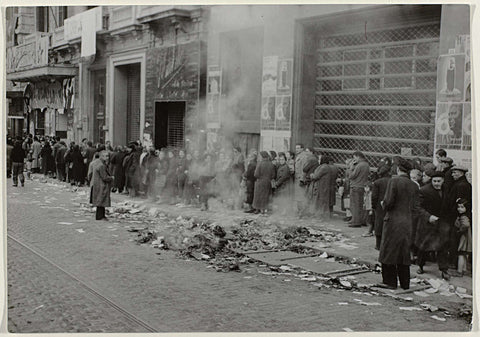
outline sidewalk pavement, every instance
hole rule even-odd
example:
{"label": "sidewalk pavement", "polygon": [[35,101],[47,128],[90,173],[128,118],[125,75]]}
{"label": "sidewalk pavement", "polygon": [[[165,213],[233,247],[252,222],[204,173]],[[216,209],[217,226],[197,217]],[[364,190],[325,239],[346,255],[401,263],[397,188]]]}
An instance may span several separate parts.
{"label": "sidewalk pavement", "polygon": [[[279,212],[274,213],[269,216],[256,215],[245,213],[241,210],[229,210],[217,200],[211,198],[209,211],[203,211],[194,206],[161,204],[147,199],[137,198],[132,198],[125,194],[112,193],[112,202],[119,203],[127,201],[132,202],[151,214],[162,213],[168,217],[175,217],[193,218],[201,222],[215,222],[223,227],[226,231],[233,226],[246,219],[255,219],[260,226],[271,226],[282,229],[292,226],[302,226],[317,230],[325,230],[341,235],[345,238],[340,241],[305,243],[304,247],[323,253],[338,257],[374,268],[378,263],[378,251],[374,249],[375,243],[375,237],[361,237],[366,231],[367,227],[357,228],[352,228],[343,222],[341,214],[335,213],[333,218],[326,223],[313,218],[298,219],[294,214],[286,214]],[[416,274],[417,266],[411,265],[411,278],[427,279],[441,279],[441,273],[435,263],[428,262],[425,267],[425,273],[421,275]],[[462,277],[451,277],[448,283],[456,287],[466,288],[468,294],[472,294],[472,277],[466,275]]]}

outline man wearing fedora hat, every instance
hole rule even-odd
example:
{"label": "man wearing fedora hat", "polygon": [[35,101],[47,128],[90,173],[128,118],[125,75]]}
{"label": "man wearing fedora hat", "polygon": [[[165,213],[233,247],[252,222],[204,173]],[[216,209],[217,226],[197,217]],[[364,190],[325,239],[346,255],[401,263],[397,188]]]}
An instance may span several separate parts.
{"label": "man wearing fedora hat", "polygon": [[419,191],[418,186],[409,178],[409,172],[412,168],[410,162],[402,158],[398,158],[397,172],[397,176],[391,178],[388,183],[384,199],[383,198],[382,205],[386,212],[384,219],[384,223],[380,248],[379,260],[382,264],[382,274],[383,284],[390,288],[397,288],[398,280],[402,289],[409,289],[410,279],[410,271],[409,267],[411,263],[410,251],[412,239],[412,223],[414,215],[418,215],[418,203]]}
{"label": "man wearing fedora hat", "polygon": [[[447,193],[445,208],[446,214],[446,219],[453,229],[454,223],[457,216],[457,210],[456,201],[458,198],[462,198],[468,201],[472,205],[472,186],[467,180],[465,175],[469,169],[461,165],[456,165],[451,168],[452,176],[454,181],[450,189]],[[451,265],[456,265],[457,261],[457,252],[459,237],[458,235],[450,235],[450,242],[449,249],[450,253],[449,260]],[[452,233],[455,234],[453,230]]]}

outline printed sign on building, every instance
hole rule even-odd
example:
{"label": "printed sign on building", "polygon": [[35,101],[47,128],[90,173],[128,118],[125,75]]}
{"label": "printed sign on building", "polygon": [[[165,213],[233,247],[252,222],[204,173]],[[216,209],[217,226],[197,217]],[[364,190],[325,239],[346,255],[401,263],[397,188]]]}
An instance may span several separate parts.
{"label": "printed sign on building", "polygon": [[274,130],[275,126],[275,96],[270,96],[268,97],[262,97],[261,120],[261,130]]}
{"label": "printed sign on building", "polygon": [[471,180],[472,159],[471,112],[471,95],[470,86],[471,82],[470,55],[470,35],[458,35],[455,41],[455,48],[450,51],[450,54],[440,56],[438,63],[437,94],[438,99],[436,112],[435,135],[435,150],[444,149],[447,151],[447,155],[454,160],[454,164],[466,166],[470,170],[467,174],[467,179]]}
{"label": "printed sign on building", "polygon": [[291,128],[291,96],[276,96],[275,103],[275,130],[285,130],[289,131]]}
{"label": "printed sign on building", "polygon": [[277,95],[291,95],[292,91],[292,87],[293,71],[292,67],[293,65],[293,59],[282,59],[278,61],[277,91],[276,89]]}
{"label": "printed sign on building", "polygon": [[221,71],[219,66],[211,66],[208,68],[207,81],[207,98],[206,106],[207,112],[206,116],[207,120],[207,128],[217,129],[220,128],[220,117],[219,102],[221,91]]}
{"label": "printed sign on building", "polygon": [[454,54],[452,55],[446,55],[440,56],[438,63],[437,92],[437,100],[441,102],[462,101],[464,100],[465,73],[465,54]]}

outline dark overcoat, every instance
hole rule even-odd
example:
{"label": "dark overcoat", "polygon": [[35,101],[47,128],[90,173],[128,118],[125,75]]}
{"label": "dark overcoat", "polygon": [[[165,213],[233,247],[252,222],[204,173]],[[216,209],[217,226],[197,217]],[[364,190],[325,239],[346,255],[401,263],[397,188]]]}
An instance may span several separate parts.
{"label": "dark overcoat", "polygon": [[244,176],[246,180],[246,200],[245,202],[250,205],[253,203],[254,193],[255,181],[256,179],[254,174],[256,169],[257,161],[255,160],[251,160],[248,164],[246,172],[245,171]]}
{"label": "dark overcoat", "polygon": [[272,190],[272,180],[275,176],[275,168],[271,161],[267,159],[268,160],[263,160],[257,164],[254,175],[256,179],[254,189],[253,208],[260,210],[264,210],[268,208],[269,200]]}
{"label": "dark overcoat", "polygon": [[111,167],[113,169],[114,181],[114,187],[119,189],[123,189],[125,182],[125,170],[123,166],[123,161],[127,154],[126,152],[120,151],[115,151],[117,152],[113,152],[110,159]]}
{"label": "dark overcoat", "polygon": [[99,161],[99,163],[93,167],[92,178],[92,202],[93,206],[102,207],[111,207],[110,193],[111,185],[113,178],[110,174],[106,166],[103,162]]}
{"label": "dark overcoat", "polygon": [[334,206],[336,203],[336,182],[338,175],[339,169],[336,165],[332,164],[329,164],[330,172],[330,185],[331,183],[330,192],[330,206]]}
{"label": "dark overcoat", "polygon": [[[449,239],[450,225],[445,220],[443,216],[444,212],[443,207],[444,199],[446,195],[444,189],[441,196],[439,191],[434,189],[431,183],[429,183],[422,187],[419,192],[419,212],[417,229],[415,237],[415,246],[422,251],[436,251]],[[440,218],[435,224],[430,223],[429,220],[431,214]]]}
{"label": "dark overcoat", "polygon": [[279,165],[276,169],[275,190],[275,194],[277,197],[280,196],[288,196],[289,190],[290,179],[291,175],[290,170],[287,164],[282,164],[284,165]]}
{"label": "dark overcoat", "polygon": [[329,214],[330,212],[331,192],[330,194],[331,186],[331,169],[328,164],[322,164],[317,167],[313,173],[311,177],[312,181],[312,190],[313,196],[311,206],[311,212],[315,214],[320,216]]}
{"label": "dark overcoat", "polygon": [[383,224],[385,215],[385,211],[381,205],[381,202],[384,198],[387,187],[390,177],[383,177],[374,181],[372,185],[372,206],[374,210],[375,218],[374,226],[375,236],[382,236]]}
{"label": "dark overcoat", "polygon": [[390,265],[411,265],[411,260],[410,253],[412,233],[412,226],[413,218],[418,212],[418,198],[419,192],[418,185],[413,182],[406,174],[400,174],[389,181],[383,202],[386,213],[384,220],[384,224],[381,243],[380,247],[379,262]]}

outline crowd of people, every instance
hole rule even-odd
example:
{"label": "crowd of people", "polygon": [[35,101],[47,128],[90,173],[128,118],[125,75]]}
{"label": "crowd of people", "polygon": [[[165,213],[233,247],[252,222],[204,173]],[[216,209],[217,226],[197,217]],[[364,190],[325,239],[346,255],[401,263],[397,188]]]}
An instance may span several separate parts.
{"label": "crowd of people", "polygon": [[[28,180],[32,173],[40,173],[74,185],[91,185],[91,201],[97,208],[97,220],[105,219],[105,207],[110,206],[110,193],[123,193],[135,197],[147,198],[160,203],[193,205],[207,211],[210,199],[215,198],[231,209],[241,209],[245,212],[266,215],[274,210],[325,221],[331,218],[338,194],[342,210],[346,212],[345,222],[351,227],[368,227],[363,237],[375,237],[374,249],[379,250],[379,260],[382,264],[383,283],[388,287],[396,288],[399,279],[401,288],[409,289],[409,267],[412,262],[418,265],[417,273],[423,273],[426,261],[436,261],[444,279],[449,279],[451,274],[461,277],[471,260],[472,232],[472,188],[465,175],[469,169],[455,164],[443,149],[436,151],[437,167],[432,163],[424,163],[418,158],[409,161],[399,156],[382,158],[376,168],[371,168],[362,152],[356,150],[343,166],[335,164],[333,159],[301,144],[296,144],[295,153],[251,150],[246,159],[239,147],[202,153],[198,150],[189,151],[171,148],[161,149],[143,146],[138,141],[113,148],[109,142],[94,145],[85,138],[79,145],[72,142],[68,145],[57,137],[29,137],[7,140],[7,174],[12,174],[14,186],[24,185],[24,163]],[[449,267],[456,267],[454,272],[449,273]],[[341,167],[345,168],[340,178]]]}

